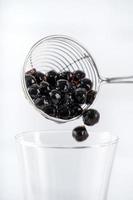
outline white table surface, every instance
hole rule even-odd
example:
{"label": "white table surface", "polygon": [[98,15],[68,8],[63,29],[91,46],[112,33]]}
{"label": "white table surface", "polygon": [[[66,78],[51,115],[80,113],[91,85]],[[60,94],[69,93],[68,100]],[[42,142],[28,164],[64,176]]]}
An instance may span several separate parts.
{"label": "white table surface", "polygon": [[[0,89],[1,93],[0,102],[0,180],[0,200],[21,200],[21,195],[19,187],[20,183],[18,175],[18,169],[14,137],[19,132],[31,130],[40,130],[52,126],[55,128],[59,126],[44,119],[27,103],[22,92],[20,78],[21,69],[26,55],[32,45],[38,40],[46,35],[55,34],[63,34],[70,35],[83,43],[88,49],[94,58],[101,75],[107,77],[114,76],[133,75],[133,1],[127,0],[116,1],[114,0],[77,0],[70,1],[58,0],[54,1],[50,0],[27,1],[7,0],[1,0],[0,13],[1,19],[0,24],[1,28],[0,33],[0,52],[1,62]],[[116,85],[102,85],[96,101],[94,105],[101,113],[101,122],[96,126],[91,128],[91,131],[103,131],[107,130],[115,134],[119,135],[120,139],[117,152],[110,183],[109,196],[108,200],[133,200],[133,108],[133,85]],[[79,120],[70,124],[72,128],[82,122]],[[63,125],[64,129],[68,125]]]}

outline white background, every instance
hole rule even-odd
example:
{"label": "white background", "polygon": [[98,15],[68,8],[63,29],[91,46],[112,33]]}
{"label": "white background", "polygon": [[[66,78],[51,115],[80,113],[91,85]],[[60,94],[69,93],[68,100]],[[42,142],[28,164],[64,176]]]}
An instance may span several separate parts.
{"label": "white background", "polygon": [[[19,184],[18,169],[14,137],[19,132],[31,130],[38,130],[51,127],[58,128],[56,124],[45,119],[31,107],[25,99],[21,87],[21,71],[25,57],[32,45],[41,38],[51,34],[66,34],[78,40],[87,47],[96,62],[101,75],[105,77],[129,75],[133,75],[133,1],[131,0],[79,0],[69,0],[65,1],[61,0],[28,1],[24,0],[1,0],[0,3],[0,77],[0,165],[0,200],[18,200],[22,198],[19,192]],[[133,84],[106,84],[101,86],[97,99],[93,107],[97,108],[101,114],[101,122],[90,130],[93,131],[109,131],[120,136],[120,141],[118,146],[117,153],[110,184],[109,195],[109,200],[133,200],[133,108]],[[63,126],[62,128],[69,126],[73,127],[82,122],[80,120]]]}

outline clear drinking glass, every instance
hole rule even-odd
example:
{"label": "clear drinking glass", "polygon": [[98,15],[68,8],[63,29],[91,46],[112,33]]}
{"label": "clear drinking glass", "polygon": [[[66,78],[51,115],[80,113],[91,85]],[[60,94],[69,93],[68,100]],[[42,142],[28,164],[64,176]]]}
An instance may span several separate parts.
{"label": "clear drinking glass", "polygon": [[71,130],[63,131],[44,131],[23,133],[16,136],[17,148],[18,152],[18,156],[20,164],[22,181],[23,185],[23,196],[24,200],[107,200],[107,194],[111,171],[115,153],[116,148],[118,141],[118,137],[113,136],[109,133],[105,132],[97,133],[90,133],[90,137],[84,142],[79,142],[75,141],[71,134]]}

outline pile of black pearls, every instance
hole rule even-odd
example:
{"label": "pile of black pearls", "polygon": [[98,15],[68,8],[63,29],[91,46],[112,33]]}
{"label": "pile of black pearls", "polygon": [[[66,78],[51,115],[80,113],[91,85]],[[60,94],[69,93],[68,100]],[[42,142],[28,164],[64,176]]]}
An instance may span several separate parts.
{"label": "pile of black pearls", "polygon": [[[49,71],[45,74],[33,68],[25,73],[25,81],[28,92],[34,103],[37,108],[41,110],[49,116],[65,120],[71,119],[81,115],[83,116],[83,121],[85,125],[91,126],[95,124],[99,121],[100,115],[98,111],[94,109],[83,110],[82,107],[84,105],[88,105],[90,106],[93,102],[96,96],[96,91],[92,90],[93,84],[90,79],[86,78],[86,74],[81,70],[77,70],[72,72],[68,71],[63,71],[59,73],[53,70]],[[79,126],[73,129],[72,136],[78,141],[84,141],[88,136],[87,130],[86,130],[85,126]]]}

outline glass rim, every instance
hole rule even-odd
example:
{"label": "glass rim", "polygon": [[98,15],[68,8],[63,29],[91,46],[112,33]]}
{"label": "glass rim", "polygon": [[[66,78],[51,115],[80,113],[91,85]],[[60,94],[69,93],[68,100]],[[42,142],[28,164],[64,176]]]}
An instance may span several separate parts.
{"label": "glass rim", "polygon": [[[45,148],[54,149],[84,149],[95,148],[106,147],[112,145],[117,144],[119,140],[119,136],[111,134],[109,131],[96,131],[97,134],[97,132],[100,133],[109,133],[111,137],[111,139],[109,141],[105,142],[98,143],[94,144],[84,144],[81,142],[75,142],[78,144],[70,145],[59,145],[43,144],[37,144],[33,142],[26,141],[22,138],[26,135],[31,134],[38,134],[42,133],[44,134],[51,133],[55,132],[55,130],[41,130],[37,131],[30,131],[22,132],[16,135],[15,138],[16,142],[25,146],[33,147],[38,148],[42,148],[47,149]],[[69,129],[67,130],[63,130],[63,133],[68,132],[69,130]],[[62,132],[62,130],[56,130],[56,131],[61,132]],[[70,131],[72,131],[71,128]]]}

